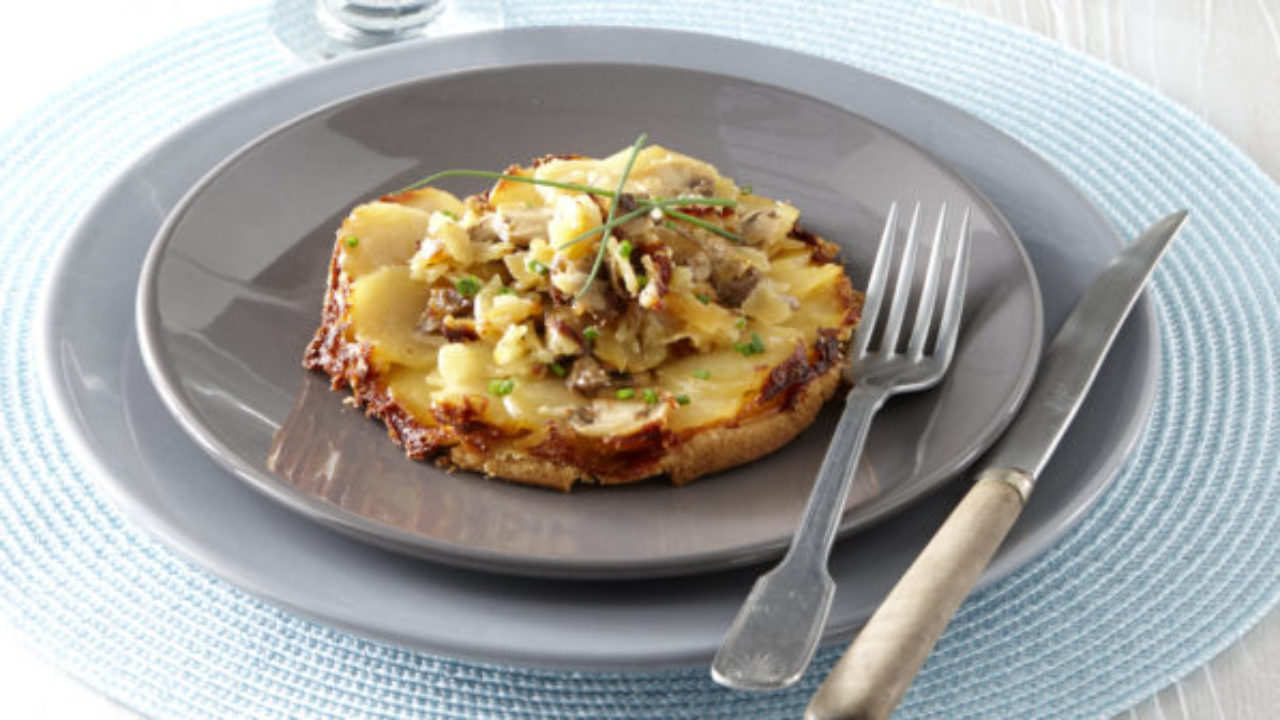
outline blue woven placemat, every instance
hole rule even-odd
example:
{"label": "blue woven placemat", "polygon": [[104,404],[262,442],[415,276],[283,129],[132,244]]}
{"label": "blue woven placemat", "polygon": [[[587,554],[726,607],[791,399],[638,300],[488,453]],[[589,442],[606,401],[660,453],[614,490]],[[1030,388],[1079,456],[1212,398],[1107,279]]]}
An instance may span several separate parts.
{"label": "blue woven placemat", "polygon": [[[743,6],[728,1],[458,3],[469,22],[515,25],[600,23],[698,29],[823,55],[914,85],[995,124],[1042,154],[1086,192],[1126,236],[1170,207],[1189,206],[1195,220],[1157,272],[1153,287],[1164,351],[1151,422],[1129,464],[1084,520],[1042,557],[967,602],[899,710],[902,717],[1051,717],[1108,715],[1121,711],[1205,662],[1250,627],[1280,597],[1280,382],[1270,360],[1280,354],[1280,190],[1243,155],[1197,118],[1125,76],[1040,38],[957,11],[898,1],[823,3],[789,0]],[[58,664],[104,693],[156,717],[795,717],[836,654],[828,647],[800,688],[763,695],[730,693],[713,686],[702,669],[638,673],[562,673],[452,661],[339,632],[262,603],[196,569],[125,524],[80,472],[38,395],[32,344],[35,300],[71,224],[112,172],[159,137],[213,104],[298,67],[271,39],[262,10],[195,28],[71,86],[0,137],[0,346],[4,361],[0,389],[6,427],[0,445],[0,614]]]}

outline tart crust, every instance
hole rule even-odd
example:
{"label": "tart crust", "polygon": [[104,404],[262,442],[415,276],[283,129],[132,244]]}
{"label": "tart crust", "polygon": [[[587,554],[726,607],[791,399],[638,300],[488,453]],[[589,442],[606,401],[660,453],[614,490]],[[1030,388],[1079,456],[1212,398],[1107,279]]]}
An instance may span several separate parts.
{"label": "tart crust", "polygon": [[[516,482],[567,491],[579,484],[617,485],[663,476],[676,485],[768,455],[788,443],[811,424],[821,408],[840,388],[845,343],[861,311],[861,294],[854,291],[843,273],[833,287],[844,313],[840,327],[819,329],[819,337],[807,346],[799,342],[781,362],[755,367],[766,380],[735,415],[702,425],[671,431],[661,419],[630,428],[624,434],[592,435],[577,432],[568,420],[549,420],[544,428],[504,428],[487,420],[483,410],[496,398],[472,393],[445,406],[431,408],[433,417],[421,418],[396,399],[385,376],[385,363],[374,362],[374,347],[355,338],[350,313],[352,282],[343,268],[343,244],[349,237],[344,223],[331,257],[321,323],[306,350],[303,366],[328,374],[333,390],[351,392],[348,401],[385,425],[392,440],[401,446],[411,459],[432,460],[445,467],[473,471]],[[823,264],[834,262],[835,246],[796,225],[787,236],[811,248],[813,262]],[[382,202],[411,204],[416,200],[412,192],[383,197]],[[676,408],[677,398],[667,394],[660,403]]]}

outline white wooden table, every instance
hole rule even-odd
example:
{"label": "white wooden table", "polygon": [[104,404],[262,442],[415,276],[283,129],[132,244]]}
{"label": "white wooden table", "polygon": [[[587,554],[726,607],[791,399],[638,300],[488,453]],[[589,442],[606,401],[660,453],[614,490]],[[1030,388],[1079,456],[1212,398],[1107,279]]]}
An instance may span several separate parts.
{"label": "white wooden table", "polygon": [[[1239,145],[1274,178],[1280,178],[1280,0],[942,0],[1040,33],[1116,65],[1198,113]],[[256,4],[261,0],[130,0],[126,3],[95,0],[61,0],[56,8],[40,2],[7,2],[3,15],[7,27],[14,29],[0,46],[0,88],[6,99],[0,106],[0,127],[7,125],[54,90],[120,56],[195,23]],[[1120,717],[1136,720],[1271,718],[1280,716],[1280,612],[1278,608],[1231,648],[1186,678],[1169,678],[1170,687]],[[16,632],[0,623],[0,678],[4,678],[0,716],[15,718],[135,718],[134,714],[79,684],[44,659],[37,648],[26,647]],[[52,17],[58,22],[52,37],[26,30],[50,24]]]}

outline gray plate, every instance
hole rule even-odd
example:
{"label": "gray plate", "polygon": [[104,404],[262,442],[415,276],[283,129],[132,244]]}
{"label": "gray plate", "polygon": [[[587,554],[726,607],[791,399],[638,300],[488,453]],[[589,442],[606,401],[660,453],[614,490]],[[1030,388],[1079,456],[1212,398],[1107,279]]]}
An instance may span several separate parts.
{"label": "gray plate", "polygon": [[[957,474],[994,440],[1024,396],[1037,363],[1043,334],[1041,299],[1030,261],[998,211],[960,178],[898,135],[823,100],[739,78],[663,67],[585,63],[569,65],[512,66],[430,77],[346,100],[272,131],[218,167],[179,203],[144,263],[137,311],[143,359],[162,397],[186,430],[225,467],[288,507],[364,539],[431,559],[522,574],[612,578],[669,575],[739,564],[782,553],[801,513],[838,415],[838,403],[795,442],[768,457],[679,489],[658,481],[625,488],[589,489],[566,495],[444,470],[406,459],[376,423],[367,421],[298,364],[319,317],[335,229],[358,199],[380,196],[446,167],[496,169],[551,152],[607,155],[644,130],[657,142],[707,160],[740,182],[796,203],[809,227],[841,244],[855,282],[862,287],[890,201],[920,200],[925,208],[971,208],[974,247],[964,328],[952,370],[937,389],[890,403],[873,424],[860,476],[841,527],[846,532],[866,527]],[[461,195],[488,185],[474,181],[452,184]]]}
{"label": "gray plate", "polygon": [[[838,64],[739,42],[667,32],[596,28],[507,31],[378,51],[314,69],[243,97],[188,125],[135,163],[109,186],[70,239],[41,309],[41,376],[66,436],[94,479],[127,516],[203,567],[254,594],[326,623],[436,652],[530,664],[582,667],[648,667],[708,661],[756,573],[754,567],[659,581],[585,582],[535,580],[456,569],[391,553],[333,532],[263,497],[211,460],[173,421],[147,378],[137,347],[132,314],[136,277],[151,239],[187,189],[237,148],[285,120],[356,92],[467,68],[619,61],[659,64],[674,56],[693,69],[786,85],[892,127],[963,173],[997,205],[1017,231],[1039,273],[1048,329],[1055,329],[1085,285],[1121,244],[1111,227],[1061,176],[1023,146],[959,111],[910,89]],[[1144,301],[1118,339],[1093,392],[983,583],[1008,574],[1057,539],[1102,491],[1135,441],[1151,403],[1157,355],[1151,306]],[[837,547],[831,566],[840,588],[826,638],[846,636],[865,619],[921,547],[963,488],[955,482]]]}

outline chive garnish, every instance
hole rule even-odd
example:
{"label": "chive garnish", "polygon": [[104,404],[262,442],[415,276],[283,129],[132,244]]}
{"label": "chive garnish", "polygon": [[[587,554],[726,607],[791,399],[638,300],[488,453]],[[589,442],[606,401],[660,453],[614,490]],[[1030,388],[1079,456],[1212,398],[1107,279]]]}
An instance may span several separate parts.
{"label": "chive garnish", "polygon": [[638,273],[636,274],[638,289],[642,290],[647,286],[649,278],[646,274],[642,273]]}
{"label": "chive garnish", "polygon": [[635,394],[635,390],[632,388],[620,388],[615,393],[615,398],[621,400],[628,400],[634,398]]}
{"label": "chive garnish", "polygon": [[472,296],[479,292],[482,286],[481,280],[472,275],[467,275],[458,279],[455,284],[457,291],[464,296]]}
{"label": "chive garnish", "polygon": [[497,172],[460,169],[453,169],[439,172],[416,182],[397,192],[403,192],[419,189],[446,177],[476,177],[500,180],[508,180],[530,184],[552,187],[608,197],[613,197],[614,193],[587,185],[549,180]]}
{"label": "chive garnish", "polygon": [[673,217],[696,226],[737,243],[741,243],[741,238],[734,233],[716,225],[680,211],[667,208],[663,208],[664,213],[671,217]]}
{"label": "chive garnish", "polygon": [[726,207],[736,207],[737,201],[729,198],[692,196],[679,196],[674,198],[656,198],[652,200],[642,200],[640,201],[663,207],[693,205]]}
{"label": "chive garnish", "polygon": [[735,343],[732,348],[745,356],[749,356],[763,353],[766,349],[763,341],[758,333],[752,332],[750,342],[744,343]]}
{"label": "chive garnish", "polygon": [[691,400],[690,396],[687,394],[679,394],[675,396],[676,402],[680,405],[686,405],[690,404]]}
{"label": "chive garnish", "polygon": [[[574,298],[579,300],[589,289],[599,273],[606,247],[604,240],[612,230],[623,223],[649,212],[661,213],[665,227],[677,229],[671,218],[678,219],[735,242],[741,242],[740,238],[730,231],[677,209],[681,206],[736,206],[736,200],[728,198],[707,198],[696,196],[661,199],[636,198],[637,208],[622,215],[617,214],[624,188],[639,153],[647,142],[647,134],[642,132],[633,145],[622,175],[613,191],[578,183],[556,181],[501,172],[460,169],[445,170],[426,177],[403,188],[399,192],[406,192],[422,188],[448,177],[475,177],[524,183],[555,188],[610,198],[609,210],[604,223],[565,242],[558,249],[562,249],[585,239],[600,235],[601,243],[585,283]],[[527,264],[530,270],[542,275],[549,274],[549,269],[542,263],[535,260]],[[631,254],[631,243],[625,243],[619,253],[624,260]],[[440,211],[455,221],[459,219],[457,215],[449,211]],[[348,237],[348,247],[354,247],[358,240]],[[739,192],[750,193],[751,186],[743,186]]]}
{"label": "chive garnish", "polygon": [[[696,204],[722,206],[734,206],[735,201],[724,198],[681,198],[651,200],[637,197],[640,207],[603,224],[587,230],[557,246],[556,250],[562,250],[577,243],[600,234],[610,232],[615,228],[656,209],[665,214],[678,213],[684,217],[689,218],[696,224],[700,223],[709,227],[719,230],[722,235],[736,242],[740,242],[740,238],[729,231],[670,208]],[[676,229],[669,219],[665,223],[669,229]]]}
{"label": "chive garnish", "polygon": [[694,371],[693,374],[695,378],[702,379],[708,379],[711,377],[711,373],[708,369],[702,368]]}
{"label": "chive garnish", "polygon": [[696,296],[697,300],[703,304],[706,305],[710,303],[710,298],[708,294],[704,293],[698,293]]}
{"label": "chive garnish", "polygon": [[615,228],[648,212],[649,207],[641,207],[616,218],[611,222],[594,227],[568,240],[556,247],[557,250],[562,250],[582,241],[604,232],[610,232]]}
{"label": "chive garnish", "polygon": [[488,381],[487,387],[490,393],[499,396],[504,396],[509,394],[514,390],[515,384],[514,380],[510,379],[493,379]]}
{"label": "chive garnish", "polygon": [[748,319],[744,316],[740,316],[735,320],[735,324],[738,329],[745,329],[748,323]]}
{"label": "chive garnish", "polygon": [[593,342],[598,339],[599,333],[596,327],[592,326],[588,326],[582,332],[583,336],[587,341],[591,341]]}
{"label": "chive garnish", "polygon": [[656,391],[650,388],[647,388],[642,391],[642,398],[645,403],[651,405],[657,404],[659,397]]}
{"label": "chive garnish", "polygon": [[499,295],[511,295],[516,293],[515,289],[509,286],[505,286],[500,287],[498,291]]}
{"label": "chive garnish", "polygon": [[554,362],[547,365],[548,370],[557,377],[562,378],[566,377],[567,373],[567,369],[559,363],[554,363]]}
{"label": "chive garnish", "polygon": [[[498,180],[505,180],[580,192],[605,197],[614,198],[619,193],[605,189],[578,183],[557,181],[499,172],[463,169],[450,169],[433,174],[399,190],[396,194],[426,187],[441,179],[452,177],[475,177]],[[736,201],[728,198],[706,198],[699,196],[673,198],[676,204],[691,205],[697,204],[704,205],[736,206]],[[642,204],[649,204],[651,209],[655,201],[641,200]]]}
{"label": "chive garnish", "polygon": [[[633,145],[629,157],[619,180],[611,202],[604,227],[612,227],[620,204],[619,199],[639,153],[647,141],[647,133],[640,133]],[[600,247],[586,281],[575,297],[576,300],[583,297],[594,281],[599,272],[604,256],[606,245],[604,241],[607,237],[606,230],[601,236]]]}
{"label": "chive garnish", "polygon": [[358,246],[360,241],[357,236],[352,235],[345,237],[344,242],[348,248],[354,248]]}
{"label": "chive garnish", "polygon": [[[491,170],[477,170],[455,169],[441,171],[404,187],[396,193],[418,190],[444,178],[482,178],[524,183],[569,190],[607,197],[616,197],[617,193],[603,188],[575,182],[564,182],[526,176],[514,176],[510,173],[496,173]],[[737,202],[726,197],[710,197],[693,196],[689,197],[676,197],[685,205],[719,205],[734,206]]]}
{"label": "chive garnish", "polygon": [[617,253],[618,252],[619,257],[625,260],[630,258],[633,248],[632,243],[624,239],[619,245]]}
{"label": "chive garnish", "polygon": [[448,210],[441,210],[440,212],[445,216],[450,219],[456,222],[460,220],[460,216],[453,212]]}

